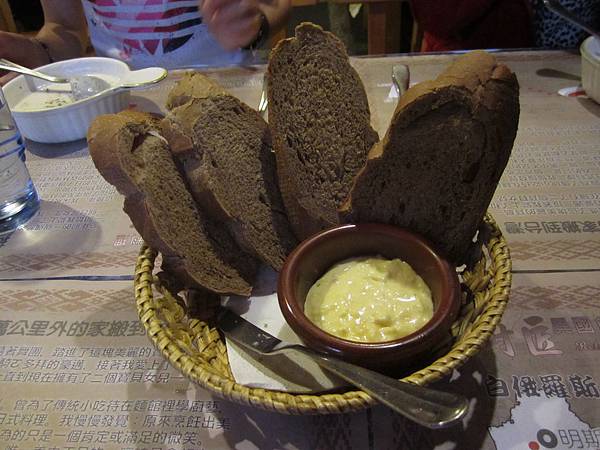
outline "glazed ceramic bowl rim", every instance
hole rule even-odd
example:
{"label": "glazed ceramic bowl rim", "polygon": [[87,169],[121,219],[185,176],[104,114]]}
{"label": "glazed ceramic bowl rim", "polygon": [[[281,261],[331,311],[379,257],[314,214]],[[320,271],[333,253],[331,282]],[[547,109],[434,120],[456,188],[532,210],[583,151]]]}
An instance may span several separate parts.
{"label": "glazed ceramic bowl rim", "polygon": [[[587,37],[582,43],[580,47],[580,51],[583,57],[591,63],[596,65],[600,65],[600,40],[592,36]],[[598,51],[598,54],[594,53],[592,49],[592,45],[596,45],[595,46]]]}
{"label": "glazed ceramic bowl rim", "polygon": [[[383,351],[412,347],[429,338],[435,338],[436,333],[450,328],[458,312],[460,300],[458,278],[455,268],[446,262],[426,239],[406,229],[380,224],[350,224],[331,228],[316,234],[299,244],[288,257],[280,273],[277,292],[280,307],[287,322],[303,341],[307,336],[312,340],[317,340],[336,350],[343,352],[365,351],[369,349]],[[334,236],[346,233],[358,234],[375,232],[390,235],[399,239],[409,239],[417,243],[419,248],[434,260],[439,269],[438,273],[443,279],[443,294],[431,320],[418,330],[404,337],[394,340],[379,342],[365,342],[351,341],[331,335],[318,327],[306,317],[300,304],[294,297],[293,288],[293,278],[299,264],[304,257],[324,242]]]}

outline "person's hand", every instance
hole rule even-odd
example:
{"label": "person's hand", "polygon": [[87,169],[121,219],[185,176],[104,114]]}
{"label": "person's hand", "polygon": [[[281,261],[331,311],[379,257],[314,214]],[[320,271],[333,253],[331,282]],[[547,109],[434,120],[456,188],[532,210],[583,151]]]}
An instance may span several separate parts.
{"label": "person's hand", "polygon": [[261,23],[261,13],[258,0],[204,0],[200,10],[203,18],[203,22],[207,24],[209,30],[226,50],[232,50],[249,45],[257,37]]}
{"label": "person's hand", "polygon": [[[32,39],[19,34],[0,31],[0,57],[4,58],[21,65],[32,68],[38,67],[49,62],[49,57],[43,48],[39,43]],[[8,72],[0,71],[3,76],[0,77],[0,85],[3,85],[11,79],[18,75],[13,72]]]}

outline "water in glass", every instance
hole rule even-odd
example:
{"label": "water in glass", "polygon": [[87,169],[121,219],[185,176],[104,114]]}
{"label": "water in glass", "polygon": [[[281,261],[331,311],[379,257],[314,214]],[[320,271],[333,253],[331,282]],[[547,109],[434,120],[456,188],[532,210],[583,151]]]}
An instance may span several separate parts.
{"label": "water in glass", "polygon": [[0,95],[0,216],[0,233],[10,232],[27,222],[39,209],[39,200],[25,163],[25,148],[23,139],[11,116],[10,111],[2,95]]}

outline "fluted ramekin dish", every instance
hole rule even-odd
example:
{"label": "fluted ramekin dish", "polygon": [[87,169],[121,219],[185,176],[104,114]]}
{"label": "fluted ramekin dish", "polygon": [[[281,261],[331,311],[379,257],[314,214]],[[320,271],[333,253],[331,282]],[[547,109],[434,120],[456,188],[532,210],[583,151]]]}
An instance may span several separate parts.
{"label": "fluted ramekin dish", "polygon": [[[4,95],[10,107],[15,121],[23,136],[34,141],[45,143],[56,143],[73,141],[84,138],[91,122],[98,115],[116,113],[128,107],[130,96],[130,89],[110,89],[90,97],[60,106],[23,111],[19,111],[15,106],[28,95],[49,85],[56,89],[61,88],[46,81],[28,76],[20,75],[6,84],[3,88]],[[79,75],[99,75],[109,81],[111,85],[118,86],[131,72],[126,63],[115,59],[99,57],[88,57],[67,60],[54,63],[35,69],[46,74],[67,78]],[[65,84],[62,89],[68,90],[69,86]]]}
{"label": "fluted ramekin dish", "polygon": [[600,40],[590,35],[582,44],[580,48],[581,56],[581,65],[582,85],[585,90],[587,95],[598,103],[600,103]]}

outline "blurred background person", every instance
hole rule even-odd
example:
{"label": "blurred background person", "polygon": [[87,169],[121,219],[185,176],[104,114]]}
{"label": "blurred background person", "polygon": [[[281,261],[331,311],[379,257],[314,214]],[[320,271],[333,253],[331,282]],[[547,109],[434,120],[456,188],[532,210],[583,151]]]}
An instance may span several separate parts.
{"label": "blurred background person", "polygon": [[[544,5],[543,0],[531,0],[532,6],[533,39],[535,47],[552,48],[577,48],[588,35],[588,33],[550,10]],[[600,30],[600,0],[559,0],[559,3],[564,7],[596,30]]]}
{"label": "blurred background person", "polygon": [[251,50],[263,44],[270,34],[284,26],[290,9],[291,0],[48,0],[41,0],[44,16],[44,25],[34,37],[16,33],[0,32],[0,56],[22,65],[33,68],[55,61],[84,56],[90,42],[97,55],[121,59],[135,69],[150,66],[160,66],[171,68],[195,65],[218,66],[242,63]]}
{"label": "blurred background person", "polygon": [[[556,49],[563,48],[576,48],[588,34],[547,8],[542,0],[411,0],[411,7],[416,22],[423,33],[421,50],[427,52],[492,48],[501,49],[539,47]],[[559,0],[561,5],[596,29],[600,28],[600,0]]]}
{"label": "blurred background person", "polygon": [[421,51],[427,52],[489,48],[518,48],[531,47],[533,43],[533,35],[530,10],[526,0],[411,0],[411,6],[415,20],[423,32]]}

